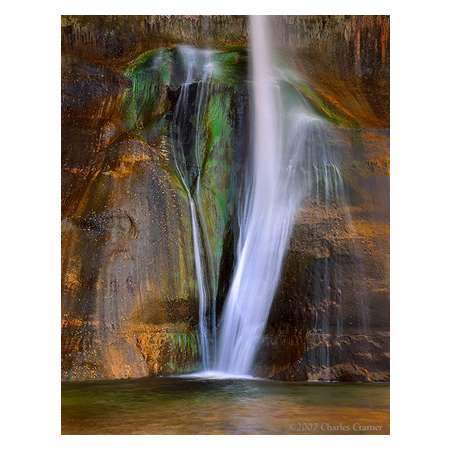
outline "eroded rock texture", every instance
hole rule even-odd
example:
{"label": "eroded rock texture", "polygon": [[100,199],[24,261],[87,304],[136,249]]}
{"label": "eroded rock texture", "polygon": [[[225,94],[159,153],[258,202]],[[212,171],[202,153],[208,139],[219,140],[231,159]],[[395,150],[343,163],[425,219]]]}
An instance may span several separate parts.
{"label": "eroded rock texture", "polygon": [[[173,170],[169,126],[180,90],[174,81],[166,79],[164,69],[151,108],[139,108],[140,97],[132,96],[134,115],[127,108],[140,71],[134,70],[152,49],[170,49],[180,43],[226,50],[237,66],[247,43],[247,18],[239,16],[71,16],[62,20],[62,379],[118,378],[184,372],[198,368],[198,308],[188,199]],[[300,211],[257,365],[259,374],[285,379],[384,380],[389,379],[389,18],[376,16],[301,16],[276,18],[282,26],[284,41],[306,81],[300,88],[325,118],[336,127],[342,158],[341,170],[346,185],[347,205],[331,207],[313,201]],[[232,248],[236,229],[233,217],[240,156],[245,149],[246,89],[229,80],[216,88],[216,102],[229,105],[224,109],[211,102],[207,120],[202,189],[199,201],[204,209],[206,233],[211,241],[211,275],[217,281],[219,313],[233,266]],[[362,310],[369,311],[362,321]]]}

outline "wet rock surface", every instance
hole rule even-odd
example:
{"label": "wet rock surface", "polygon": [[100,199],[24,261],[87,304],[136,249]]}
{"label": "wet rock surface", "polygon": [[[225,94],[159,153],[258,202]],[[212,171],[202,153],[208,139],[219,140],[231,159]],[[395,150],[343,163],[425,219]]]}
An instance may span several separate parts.
{"label": "wet rock surface", "polygon": [[[169,133],[163,130],[175,105],[177,92],[174,87],[163,88],[153,112],[136,128],[124,119],[124,103],[132,82],[125,69],[143,52],[180,43],[222,48],[247,45],[246,17],[234,16],[137,16],[133,17],[71,16],[62,20],[62,375],[67,380],[137,377],[190,371],[198,367],[198,308],[188,200],[171,168]],[[303,16],[278,19],[287,25],[285,40],[295,51],[295,62],[308,81],[319,109],[337,125],[342,152],[342,174],[346,184],[351,226],[340,208],[311,203],[300,210],[285,262],[283,274],[256,365],[258,374],[283,379],[385,381],[389,379],[389,18],[374,16]],[[227,143],[235,148],[235,167],[230,167],[231,149],[222,154],[210,152],[202,200],[214,249],[214,267],[218,280],[218,313],[224,298],[233,265],[232,250],[235,232],[232,197],[237,188],[245,132],[246,89],[239,90],[240,101],[229,87],[219,94],[230,98],[230,122],[236,130]],[[163,132],[144,133],[138,128],[150,126]],[[362,306],[369,312],[364,323],[360,320]],[[220,125],[212,121],[212,132]]]}

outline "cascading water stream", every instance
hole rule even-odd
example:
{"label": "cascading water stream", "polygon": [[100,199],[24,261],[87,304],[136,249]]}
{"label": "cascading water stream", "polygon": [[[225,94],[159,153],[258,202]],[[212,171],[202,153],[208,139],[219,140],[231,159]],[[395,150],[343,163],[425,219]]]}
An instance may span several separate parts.
{"label": "cascading water stream", "polygon": [[[209,368],[211,362],[210,353],[210,330],[213,335],[213,342],[215,337],[215,309],[211,301],[210,288],[208,284],[209,273],[206,261],[209,253],[209,243],[204,241],[208,238],[202,231],[204,224],[199,198],[200,197],[201,171],[203,157],[200,143],[202,139],[202,121],[208,96],[208,91],[213,69],[212,51],[182,46],[179,50],[181,60],[183,64],[183,80],[181,84],[179,97],[175,108],[174,119],[176,149],[174,161],[178,175],[188,196],[190,210],[194,256],[194,260],[199,306],[199,334],[202,365],[204,370]],[[189,151],[189,146],[184,141],[183,137],[186,133],[186,125],[193,122],[193,129],[187,130],[193,137],[193,145],[194,161],[187,161],[186,156]],[[195,88],[194,113],[194,120],[191,122],[190,100],[190,94],[193,87]]]}
{"label": "cascading water stream", "polygon": [[[351,229],[351,220],[342,177],[339,168],[334,133],[325,121],[317,115],[301,92],[292,87],[303,82],[295,70],[283,68],[276,60],[272,47],[271,24],[266,16],[251,16],[250,21],[253,120],[251,132],[253,141],[249,168],[245,181],[245,195],[240,199],[239,236],[236,251],[236,263],[230,289],[226,299],[218,341],[219,345],[215,368],[219,372],[232,375],[250,375],[280,278],[284,258],[294,223],[306,203],[329,214],[333,210],[342,217],[346,225]],[[315,276],[317,287],[314,297],[316,309],[325,311],[312,327],[322,333],[331,334],[330,304],[331,278],[335,279],[335,292],[340,292],[337,271],[329,268],[329,261],[325,258],[324,265]],[[330,368],[329,348],[325,347],[319,355],[319,365]],[[342,334],[342,297],[337,306],[336,333]],[[363,326],[366,309],[362,303],[360,315]]]}
{"label": "cascading water stream", "polygon": [[[253,118],[251,167],[246,179],[246,192],[241,211],[240,224],[240,232],[237,250],[237,261],[231,286],[226,301],[220,333],[218,354],[216,367],[218,371],[234,374],[248,374],[251,370],[258,347],[264,331],[274,295],[279,281],[282,264],[299,201],[302,193],[295,184],[299,159],[302,153],[297,146],[284,145],[281,129],[280,90],[275,78],[273,57],[268,19],[263,16],[252,16],[250,20],[251,60],[253,87]],[[301,116],[299,123],[303,123]]]}

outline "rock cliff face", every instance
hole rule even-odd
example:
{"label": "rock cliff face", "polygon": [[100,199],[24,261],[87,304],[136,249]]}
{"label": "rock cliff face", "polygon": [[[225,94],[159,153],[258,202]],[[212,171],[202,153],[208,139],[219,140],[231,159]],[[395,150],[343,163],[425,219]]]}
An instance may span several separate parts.
{"label": "rock cliff face", "polygon": [[[166,58],[177,62],[177,43],[220,49],[221,78],[213,82],[203,116],[201,166],[190,170],[191,181],[201,178],[197,201],[203,215],[202,229],[209,248],[208,269],[220,313],[233,265],[233,241],[236,234],[234,203],[247,137],[248,98],[245,83],[247,18],[240,16],[66,16],[62,22],[62,379],[116,378],[185,372],[199,367],[198,303],[188,194],[174,168],[173,122],[180,93],[180,81],[174,77],[175,70],[163,66]],[[382,16],[301,16],[276,18],[284,40],[306,81],[299,87],[321,115],[334,124],[342,160],[341,171],[345,182],[347,204],[328,208],[319,202],[310,202],[299,214],[257,364],[258,374],[284,379],[388,380],[389,371],[389,18]]]}

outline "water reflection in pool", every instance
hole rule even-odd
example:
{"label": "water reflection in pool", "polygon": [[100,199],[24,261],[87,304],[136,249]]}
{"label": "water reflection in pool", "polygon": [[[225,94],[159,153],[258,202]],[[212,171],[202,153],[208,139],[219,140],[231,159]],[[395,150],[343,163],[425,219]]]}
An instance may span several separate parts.
{"label": "water reflection in pool", "polygon": [[389,384],[351,384],[344,383],[312,384],[257,380],[182,378],[169,377],[161,378],[73,383],[62,383],[62,434],[389,434]]}

